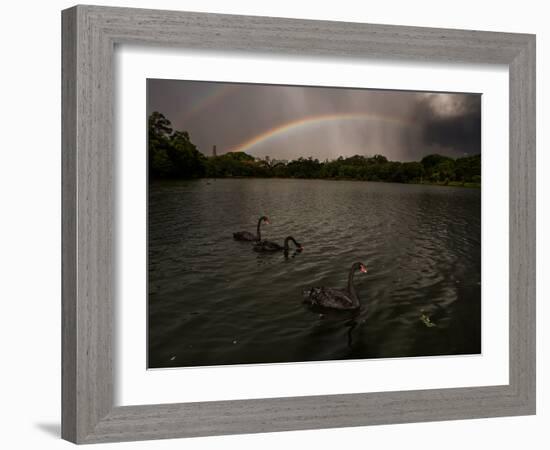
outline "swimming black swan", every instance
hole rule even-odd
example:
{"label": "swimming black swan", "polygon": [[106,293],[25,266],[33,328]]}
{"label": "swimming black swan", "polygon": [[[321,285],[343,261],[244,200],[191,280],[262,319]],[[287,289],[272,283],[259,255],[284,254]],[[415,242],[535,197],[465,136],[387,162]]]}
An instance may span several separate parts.
{"label": "swimming black swan", "polygon": [[356,262],[351,267],[348,278],[348,287],[343,289],[322,287],[314,287],[308,290],[304,291],[305,298],[304,302],[313,306],[318,306],[335,309],[344,310],[352,310],[360,308],[360,301],[353,285],[353,279],[355,271],[360,270],[360,272],[367,273],[367,268],[362,262]]}
{"label": "swimming black swan", "polygon": [[274,242],[265,240],[258,242],[254,245],[253,250],[259,252],[273,252],[284,251],[286,255],[289,250],[289,241],[292,241],[296,247],[296,251],[303,251],[303,246],[295,240],[292,236],[288,236],[284,241],[284,245],[282,246]]}
{"label": "swimming black swan", "polygon": [[247,231],[242,231],[233,233],[233,239],[241,241],[261,241],[261,236],[260,227],[263,222],[270,224],[268,217],[263,216],[259,218],[257,226],[257,234],[255,235]]}

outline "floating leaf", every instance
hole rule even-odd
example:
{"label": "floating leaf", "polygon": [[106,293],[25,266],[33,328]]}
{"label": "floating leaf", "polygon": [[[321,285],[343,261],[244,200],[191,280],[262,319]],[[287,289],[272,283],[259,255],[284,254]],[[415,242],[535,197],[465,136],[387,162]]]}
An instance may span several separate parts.
{"label": "floating leaf", "polygon": [[423,313],[420,318],[421,320],[426,326],[427,327],[431,328],[436,326],[437,325],[433,322],[431,320],[427,315]]}

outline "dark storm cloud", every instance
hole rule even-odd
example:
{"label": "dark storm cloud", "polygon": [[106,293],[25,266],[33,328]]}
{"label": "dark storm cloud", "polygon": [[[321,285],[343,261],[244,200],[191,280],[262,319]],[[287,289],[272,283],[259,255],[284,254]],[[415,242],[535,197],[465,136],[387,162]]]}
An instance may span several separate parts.
{"label": "dark storm cloud", "polygon": [[481,95],[456,95],[448,111],[438,111],[436,96],[428,96],[426,101],[419,106],[419,119],[423,124],[423,140],[428,147],[434,146],[451,149],[458,153],[476,154],[481,152]]}
{"label": "dark storm cloud", "polygon": [[171,121],[175,129],[189,131],[192,140],[204,154],[211,154],[212,146],[216,144],[219,154],[240,148],[255,156],[269,156],[279,159],[291,159],[311,156],[322,159],[341,156],[382,154],[393,160],[418,160],[427,154],[438,153],[453,156],[480,153],[481,106],[479,94],[445,94],[399,91],[222,83],[167,80],[148,80],[148,113],[160,111]]}

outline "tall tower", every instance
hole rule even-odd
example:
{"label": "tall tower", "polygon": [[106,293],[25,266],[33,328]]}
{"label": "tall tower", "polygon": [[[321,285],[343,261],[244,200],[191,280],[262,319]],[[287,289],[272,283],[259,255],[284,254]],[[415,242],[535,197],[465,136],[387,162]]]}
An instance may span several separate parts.
{"label": "tall tower", "polygon": [[217,152],[216,145],[213,145],[212,153],[213,157],[216,157],[217,156]]}

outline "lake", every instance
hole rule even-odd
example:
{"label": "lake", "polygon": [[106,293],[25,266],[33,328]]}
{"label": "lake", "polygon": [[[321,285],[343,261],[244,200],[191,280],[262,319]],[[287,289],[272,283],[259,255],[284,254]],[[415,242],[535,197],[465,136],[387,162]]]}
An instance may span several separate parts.
{"label": "lake", "polygon": [[[192,181],[165,181],[150,183],[148,204],[148,364],[150,368],[445,355],[478,354],[481,350],[481,190],[468,188],[367,182],[287,179],[201,179]],[[357,260],[368,266],[368,274],[355,274],[355,285],[363,307],[358,311],[315,310],[302,303],[302,291],[313,286],[345,287],[350,267]],[[262,225],[262,237],[282,244],[285,237],[291,235],[305,247],[301,253],[258,254],[252,250],[252,243],[234,241],[232,232],[246,230],[254,233],[260,215],[268,215],[271,224]]]}

